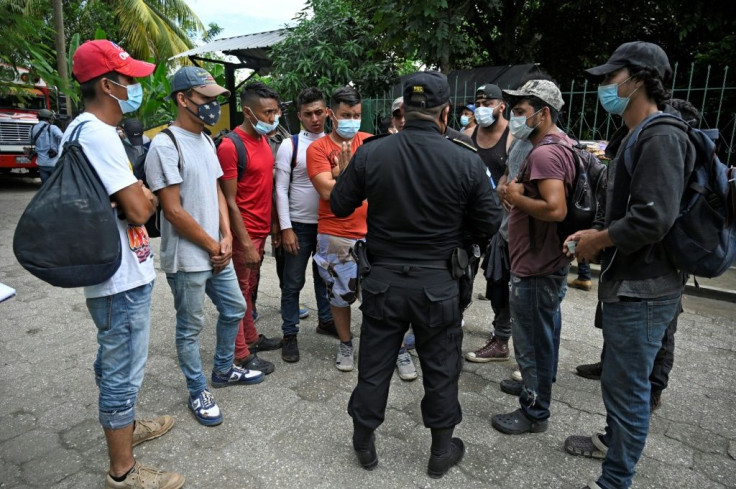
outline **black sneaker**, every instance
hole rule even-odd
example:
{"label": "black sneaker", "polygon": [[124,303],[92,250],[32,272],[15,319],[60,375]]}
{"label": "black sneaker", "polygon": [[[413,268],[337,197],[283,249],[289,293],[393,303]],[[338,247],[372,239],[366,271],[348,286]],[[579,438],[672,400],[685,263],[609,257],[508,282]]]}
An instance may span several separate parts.
{"label": "black sneaker", "polygon": [[282,343],[282,360],[289,363],[294,363],[299,361],[300,357],[296,335],[289,335],[284,337]]}
{"label": "black sneaker", "polygon": [[578,375],[584,378],[595,380],[600,380],[602,372],[602,362],[598,362],[593,364],[585,364],[577,366],[576,369],[577,375]]}
{"label": "black sneaker", "polygon": [[459,438],[451,438],[450,451],[440,456],[432,454],[429,460],[427,472],[430,477],[436,479],[442,478],[450,468],[458,463],[462,459],[465,452],[464,442]]}
{"label": "black sneaker", "polygon": [[500,384],[500,389],[505,393],[518,397],[521,393],[523,389],[523,383],[516,381],[512,379],[504,379]]}
{"label": "black sneaker", "polygon": [[258,340],[254,343],[252,345],[248,345],[249,350],[253,353],[256,353],[260,351],[268,351],[275,350],[281,348],[282,344],[281,339],[274,338],[272,339],[267,338],[264,334],[259,334]]}
{"label": "black sneaker", "polygon": [[319,334],[329,335],[333,336],[337,338],[338,334],[333,320],[328,321],[324,321],[320,319],[316,328],[316,332]]}
{"label": "black sneaker", "polygon": [[236,365],[244,369],[253,370],[258,370],[262,372],[266,375],[270,374],[275,370],[274,364],[266,360],[259,358],[256,353],[251,353],[248,357],[235,361]]}

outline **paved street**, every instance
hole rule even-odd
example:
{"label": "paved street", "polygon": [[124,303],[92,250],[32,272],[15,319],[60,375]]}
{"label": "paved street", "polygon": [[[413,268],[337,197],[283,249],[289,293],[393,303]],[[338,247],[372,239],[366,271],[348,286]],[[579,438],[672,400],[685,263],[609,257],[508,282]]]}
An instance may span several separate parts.
{"label": "paved street", "polygon": [[[431,437],[420,421],[421,380],[407,383],[393,376],[386,421],[377,432],[378,468],[368,473],[359,467],[351,446],[352,423],[345,409],[358,372],[342,373],[333,367],[337,339],[315,334],[316,317],[314,293],[306,286],[302,301],[312,310],[299,335],[301,362],[285,365],[278,351],[259,354],[276,364],[276,371],[259,385],[213,391],[226,419],[222,425],[209,429],[198,424],[187,408],[184,378],[176,362],[173,301],[164,276],[159,272],[154,289],[150,350],[146,376],[138,404],[139,415],[173,414],[176,423],[171,433],[135,448],[139,461],[185,474],[188,488],[578,488],[598,477],[601,462],[567,455],[561,445],[568,434],[589,434],[604,427],[604,412],[599,383],[575,376],[575,365],[597,361],[602,341],[601,332],[592,326],[596,293],[570,290],[564,302],[559,372],[553,391],[552,416],[548,432],[511,437],[493,430],[490,415],[516,409],[518,400],[499,391],[499,382],[510,375],[516,363],[465,364],[460,382],[464,419],[455,432],[466,442],[467,452],[461,464],[438,482],[425,475]],[[95,328],[87,312],[81,290],[56,289],[27,274],[13,258],[12,241],[15,224],[39,184],[28,179],[0,177],[0,281],[17,289],[17,298],[0,304],[0,488],[100,488],[108,465],[103,434],[97,420],[97,394],[91,366],[96,352]],[[662,407],[653,415],[649,439],[634,482],[634,488],[736,488],[736,303],[686,295],[678,329],[675,365]],[[269,255],[263,265],[258,302],[260,333],[280,337],[279,293],[273,260]],[[490,303],[477,300],[466,313],[464,352],[484,344],[491,318]],[[202,355],[206,373],[212,367],[215,309],[208,303],[208,324],[202,336]],[[360,332],[360,312],[355,305],[352,328],[356,338]]]}

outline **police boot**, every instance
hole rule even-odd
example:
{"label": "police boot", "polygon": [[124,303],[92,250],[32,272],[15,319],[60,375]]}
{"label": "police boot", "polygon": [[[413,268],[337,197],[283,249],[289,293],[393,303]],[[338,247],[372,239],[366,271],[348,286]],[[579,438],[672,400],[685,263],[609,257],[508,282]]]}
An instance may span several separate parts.
{"label": "police boot", "polygon": [[368,470],[372,470],[378,465],[378,459],[375,447],[375,439],[374,430],[354,422],[353,445],[359,462],[364,469]]}
{"label": "police boot", "polygon": [[430,477],[437,479],[442,478],[449,469],[460,461],[464,455],[465,449],[463,441],[458,438],[452,438],[454,427],[452,428],[436,429],[432,429],[432,441],[431,452],[427,472]]}

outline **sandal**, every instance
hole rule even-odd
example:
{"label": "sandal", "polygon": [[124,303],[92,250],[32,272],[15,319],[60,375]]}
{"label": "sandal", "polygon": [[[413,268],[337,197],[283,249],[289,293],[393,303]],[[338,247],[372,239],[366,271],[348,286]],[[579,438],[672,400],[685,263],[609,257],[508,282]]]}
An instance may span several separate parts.
{"label": "sandal", "polygon": [[564,443],[564,447],[567,452],[572,455],[596,459],[605,459],[608,449],[600,438],[601,434],[597,433],[589,437],[585,436],[571,436],[566,439]]}
{"label": "sandal", "polygon": [[548,427],[548,420],[536,421],[530,420],[519,408],[511,413],[495,415],[492,418],[492,426],[499,431],[506,434],[517,435],[527,433],[540,433],[546,431]]}

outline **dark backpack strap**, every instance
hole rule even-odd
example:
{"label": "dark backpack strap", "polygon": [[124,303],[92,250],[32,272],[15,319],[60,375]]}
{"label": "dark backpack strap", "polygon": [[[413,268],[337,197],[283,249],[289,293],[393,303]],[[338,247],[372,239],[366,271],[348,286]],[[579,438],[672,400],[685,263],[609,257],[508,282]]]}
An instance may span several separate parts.
{"label": "dark backpack strap", "polygon": [[79,137],[79,135],[83,126],[87,124],[88,121],[83,121],[75,127],[75,128],[72,132],[68,140],[70,142],[77,141]]}
{"label": "dark backpack strap", "polygon": [[679,127],[685,131],[688,132],[690,126],[683,120],[675,115],[663,112],[659,112],[649,116],[642,121],[629,137],[623,151],[624,165],[630,177],[634,170],[633,152],[641,132],[653,123],[667,123]]}
{"label": "dark backpack strap", "polygon": [[32,133],[31,140],[31,145],[35,146],[37,141],[40,137],[44,130],[49,130],[50,128],[50,123],[46,122],[46,126],[43,127],[36,132],[34,136]]}
{"label": "dark backpack strap", "polygon": [[298,143],[299,134],[298,133],[291,136],[292,147],[291,168],[292,172],[295,167],[297,163],[297,159]]}
{"label": "dark backpack strap", "polygon": [[244,143],[242,139],[233,131],[226,134],[223,137],[231,140],[236,150],[237,156],[237,182],[241,181],[244,176],[246,172],[247,166],[247,151]]}
{"label": "dark backpack strap", "polygon": [[167,135],[170,138],[177,150],[178,154],[178,168],[181,175],[182,169],[183,159],[181,150],[175,137],[172,131],[168,127],[160,132]]}

